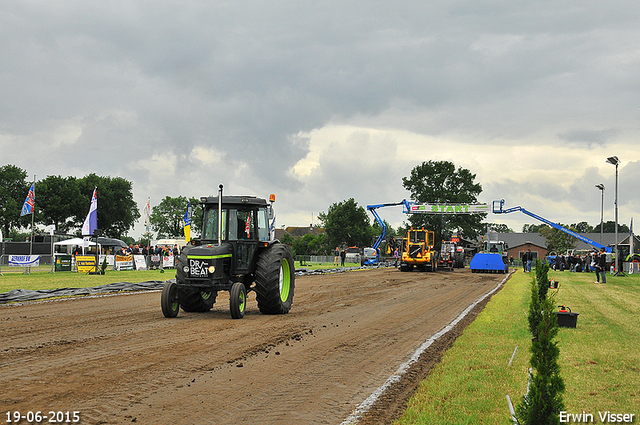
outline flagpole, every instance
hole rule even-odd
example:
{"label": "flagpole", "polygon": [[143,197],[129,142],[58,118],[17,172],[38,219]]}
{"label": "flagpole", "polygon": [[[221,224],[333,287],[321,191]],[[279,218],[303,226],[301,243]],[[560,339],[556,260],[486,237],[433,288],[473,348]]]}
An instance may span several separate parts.
{"label": "flagpole", "polygon": [[4,257],[4,238],[1,229],[0,230],[0,276],[4,276],[3,275],[1,271],[1,266],[2,260]]}
{"label": "flagpole", "polygon": [[31,226],[30,251],[30,255],[32,255],[33,237],[34,218],[35,214],[36,205],[35,198],[35,194],[36,190],[35,185],[36,175],[34,174],[33,186],[34,188],[34,204],[33,208]]}
{"label": "flagpole", "polygon": [[55,228],[52,224],[52,226],[49,233],[50,233],[51,251],[51,269],[49,273],[55,273],[55,263],[54,242],[54,238]]}
{"label": "flagpole", "polygon": [[[33,200],[33,208],[31,216],[32,216],[31,226],[30,243],[30,248],[29,261],[31,261],[33,242],[33,229],[34,225],[35,207],[35,193],[36,189],[35,186],[36,176],[34,173],[33,187],[33,191],[34,195]],[[25,274],[30,274],[30,266],[27,266],[25,270]]]}

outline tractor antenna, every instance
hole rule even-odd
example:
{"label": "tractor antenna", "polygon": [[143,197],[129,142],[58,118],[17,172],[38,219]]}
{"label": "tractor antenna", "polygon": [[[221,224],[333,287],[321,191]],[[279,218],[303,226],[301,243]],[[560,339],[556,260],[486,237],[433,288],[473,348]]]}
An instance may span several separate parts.
{"label": "tractor antenna", "polygon": [[218,202],[218,246],[222,245],[221,244],[222,236],[221,238],[222,224],[222,203],[223,185],[221,184],[219,185]]}

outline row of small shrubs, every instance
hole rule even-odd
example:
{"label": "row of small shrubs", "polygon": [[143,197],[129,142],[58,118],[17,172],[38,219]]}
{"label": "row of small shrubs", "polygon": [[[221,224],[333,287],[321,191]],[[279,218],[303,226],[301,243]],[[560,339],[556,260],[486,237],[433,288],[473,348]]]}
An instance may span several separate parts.
{"label": "row of small shrubs", "polygon": [[531,282],[531,298],[528,315],[529,330],[532,336],[529,383],[527,392],[517,407],[515,422],[522,425],[533,425],[560,424],[560,412],[565,409],[562,395],[565,389],[564,382],[560,375],[560,368],[558,361],[560,352],[556,338],[558,331],[557,317],[554,310],[555,306],[554,298],[548,294],[550,283],[548,276],[549,265],[536,260],[536,273]]}

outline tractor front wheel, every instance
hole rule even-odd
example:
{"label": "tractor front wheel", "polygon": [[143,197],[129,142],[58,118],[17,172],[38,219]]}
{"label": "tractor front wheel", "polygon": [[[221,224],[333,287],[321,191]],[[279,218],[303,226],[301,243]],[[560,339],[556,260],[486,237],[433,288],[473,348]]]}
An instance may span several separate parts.
{"label": "tractor front wheel", "polygon": [[244,284],[240,282],[235,282],[232,286],[230,292],[230,307],[231,317],[234,319],[240,319],[244,317],[245,309],[246,309],[247,293],[246,288]]}
{"label": "tractor front wheel", "polygon": [[178,293],[178,289],[175,283],[170,281],[166,282],[161,295],[161,304],[163,315],[168,318],[175,318],[178,314],[179,308]]}

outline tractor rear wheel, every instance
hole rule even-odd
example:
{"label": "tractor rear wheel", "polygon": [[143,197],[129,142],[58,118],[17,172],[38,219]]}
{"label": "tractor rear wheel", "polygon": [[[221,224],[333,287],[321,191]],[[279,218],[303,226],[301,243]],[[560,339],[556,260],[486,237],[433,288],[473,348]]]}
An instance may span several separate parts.
{"label": "tractor rear wheel", "polygon": [[247,293],[246,288],[244,284],[240,282],[235,282],[232,286],[230,292],[230,309],[231,315],[233,319],[240,319],[244,317],[245,309],[246,309]]}
{"label": "tractor rear wheel", "polygon": [[161,304],[163,315],[168,318],[175,318],[178,314],[179,308],[178,293],[178,289],[175,283],[170,281],[166,282],[161,295]]}
{"label": "tractor rear wheel", "polygon": [[275,243],[261,253],[258,259],[255,275],[255,286],[256,298],[259,310],[265,314],[283,314],[288,313],[291,307],[294,294],[295,280],[295,267],[292,253],[289,247],[281,243]]}

